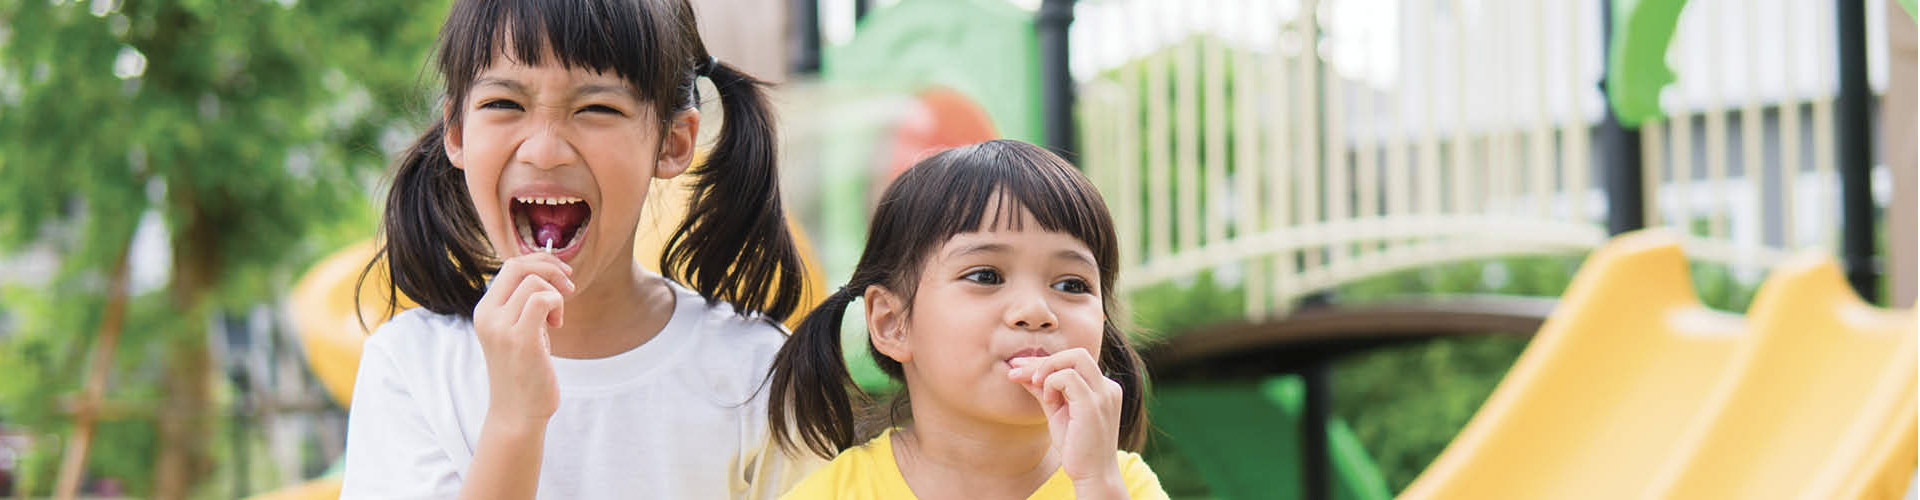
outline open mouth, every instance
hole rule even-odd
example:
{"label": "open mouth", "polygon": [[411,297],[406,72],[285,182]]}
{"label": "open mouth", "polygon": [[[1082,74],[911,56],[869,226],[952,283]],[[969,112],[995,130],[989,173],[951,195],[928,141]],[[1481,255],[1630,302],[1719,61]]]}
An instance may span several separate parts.
{"label": "open mouth", "polygon": [[580,198],[569,196],[516,196],[510,204],[510,210],[523,252],[548,251],[564,259],[575,254],[584,238],[591,215],[591,207]]}

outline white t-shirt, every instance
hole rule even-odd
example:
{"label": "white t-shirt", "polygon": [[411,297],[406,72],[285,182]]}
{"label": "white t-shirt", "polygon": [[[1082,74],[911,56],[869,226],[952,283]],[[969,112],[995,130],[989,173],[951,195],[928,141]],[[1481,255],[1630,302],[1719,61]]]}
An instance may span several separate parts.
{"label": "white t-shirt", "polygon": [[[786,335],[782,328],[761,320],[740,318],[725,302],[709,307],[702,297],[676,284],[674,315],[656,337],[627,352],[600,359],[552,358],[561,399],[545,435],[537,495],[542,498],[647,498],[680,499],[775,498],[823,462],[809,454],[789,455],[773,443],[767,425],[765,375]],[[392,498],[449,497],[456,495],[477,448],[490,397],[485,360],[470,320],[416,308],[398,314],[366,340],[351,407],[342,496],[348,498]]]}

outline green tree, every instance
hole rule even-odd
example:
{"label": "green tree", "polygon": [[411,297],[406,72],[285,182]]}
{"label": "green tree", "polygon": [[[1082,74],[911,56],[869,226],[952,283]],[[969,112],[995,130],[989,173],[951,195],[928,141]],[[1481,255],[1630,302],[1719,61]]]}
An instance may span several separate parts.
{"label": "green tree", "polygon": [[[53,248],[60,264],[46,283],[3,290],[0,311],[11,320],[0,343],[0,421],[42,435],[71,433],[88,365],[107,364],[113,374],[103,393],[126,416],[102,420],[88,471],[122,479],[133,493],[174,499],[190,495],[214,467],[208,445],[220,410],[218,376],[207,341],[213,313],[274,301],[294,271],[320,253],[313,232],[348,223],[372,232],[368,193],[382,177],[386,148],[416,128],[431,99],[423,93],[427,54],[447,6],[442,2],[250,0],[0,0],[0,256],[33,244]],[[128,296],[125,264],[132,235],[147,214],[155,214],[170,243],[170,275],[161,291]],[[37,445],[26,478],[34,493],[45,493],[55,449]],[[87,354],[93,345],[104,346],[101,357]]]}

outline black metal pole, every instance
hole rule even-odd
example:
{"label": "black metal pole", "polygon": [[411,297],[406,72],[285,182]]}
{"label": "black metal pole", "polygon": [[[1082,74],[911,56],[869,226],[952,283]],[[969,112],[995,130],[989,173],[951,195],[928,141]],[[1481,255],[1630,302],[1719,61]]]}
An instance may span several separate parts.
{"label": "black metal pole", "polygon": [[794,40],[790,63],[793,73],[801,75],[816,75],[820,73],[821,65],[821,37],[818,0],[794,0],[790,3],[791,11],[790,20]]}
{"label": "black metal pole", "polygon": [[855,0],[854,7],[854,11],[856,25],[865,18],[870,11],[871,7],[871,0]]}
{"label": "black metal pole", "polygon": [[1305,396],[1302,426],[1303,477],[1305,481],[1305,498],[1312,500],[1324,500],[1332,498],[1330,486],[1331,469],[1328,436],[1328,423],[1330,419],[1330,368],[1328,362],[1322,361],[1312,364],[1303,371],[1302,376],[1305,387]]}
{"label": "black metal pole", "polygon": [[[1597,141],[1603,155],[1604,185],[1608,202],[1607,225],[1609,234],[1619,234],[1645,228],[1643,171],[1642,166],[1642,145],[1637,131],[1623,126],[1612,106],[1603,106],[1606,112],[1598,129]],[[1603,61],[1609,60],[1611,50],[1610,43],[1614,36],[1613,0],[1601,2],[1602,39]],[[1599,86],[1603,95],[1607,93],[1606,75],[1602,74]],[[1673,123],[1674,127],[1690,127],[1690,123]]]}
{"label": "black metal pole", "polygon": [[1077,151],[1073,119],[1074,99],[1073,83],[1069,65],[1069,28],[1073,20],[1074,0],[1044,0],[1039,10],[1036,29],[1040,55],[1040,67],[1046,146],[1070,161],[1074,161]]}
{"label": "black metal pole", "polygon": [[1874,258],[1875,226],[1870,174],[1872,166],[1872,127],[1869,106],[1868,70],[1866,41],[1865,2],[1858,0],[1836,0],[1836,9],[1839,93],[1836,103],[1836,150],[1841,189],[1842,258],[1849,281],[1857,293],[1869,302],[1877,300],[1878,280]]}

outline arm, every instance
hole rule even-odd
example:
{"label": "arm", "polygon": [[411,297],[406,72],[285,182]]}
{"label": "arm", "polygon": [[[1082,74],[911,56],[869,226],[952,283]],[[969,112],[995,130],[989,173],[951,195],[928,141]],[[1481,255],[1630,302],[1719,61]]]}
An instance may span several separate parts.
{"label": "arm", "polygon": [[442,498],[452,496],[460,485],[458,468],[435,439],[433,430],[404,374],[382,341],[383,336],[411,334],[404,325],[394,322],[385,326],[367,342],[357,373],[349,419],[341,497],[346,498]]}
{"label": "arm", "polygon": [[486,361],[489,385],[489,406],[478,447],[459,495],[461,499],[532,499],[537,492],[547,423],[558,407],[559,393],[550,355],[547,329],[562,326],[564,298],[561,292],[572,293],[571,268],[550,254],[535,253],[508,259],[475,309],[472,320]]}
{"label": "arm", "polygon": [[483,425],[480,442],[459,495],[460,499],[533,498],[537,490],[544,440],[545,426],[543,421],[538,424],[489,416]]}

